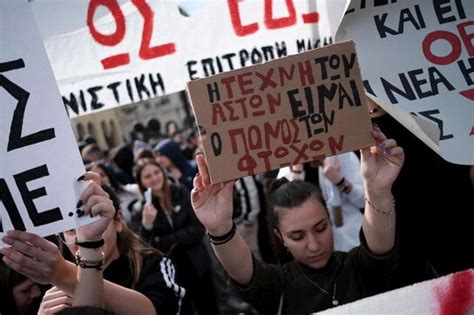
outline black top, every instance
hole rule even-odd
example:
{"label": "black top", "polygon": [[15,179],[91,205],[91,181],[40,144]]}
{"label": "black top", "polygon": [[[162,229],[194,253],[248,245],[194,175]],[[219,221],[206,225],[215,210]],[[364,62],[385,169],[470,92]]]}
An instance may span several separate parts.
{"label": "black top", "polygon": [[[146,230],[141,224],[142,210],[134,216],[133,220],[139,224],[139,233],[145,241],[153,247],[158,249],[172,259],[174,264],[178,269],[191,268],[200,275],[210,270],[211,266],[211,262],[206,248],[203,239],[205,232],[204,226],[198,220],[191,206],[189,191],[182,184],[178,183],[170,182],[173,211],[169,219],[161,206],[158,198],[153,196],[152,202],[158,212],[152,230]],[[142,201],[142,206],[144,205],[144,201]]]}
{"label": "black top", "polygon": [[[179,314],[179,310],[183,296],[184,298],[185,290],[176,284],[174,280],[174,269],[173,265],[169,259],[162,256],[158,253],[151,253],[153,254],[142,255],[142,268],[139,279],[134,289],[143,294],[152,302],[156,310],[157,314],[164,315]],[[126,256],[121,256],[110,264],[104,271],[104,279],[108,280],[124,287],[131,288],[132,284],[132,268],[129,260]]]}
{"label": "black top", "polygon": [[[239,294],[262,314],[277,314],[281,297],[283,302],[282,309],[282,314],[306,314],[323,310],[332,307],[332,297],[334,290],[334,284],[336,283],[335,297],[339,305],[350,302],[385,291],[389,284],[397,264],[398,256],[398,249],[396,245],[388,254],[381,256],[376,256],[369,251],[363,233],[361,233],[361,245],[348,252],[335,252],[325,267],[320,269],[314,269],[293,261],[281,266],[263,263],[254,259],[254,272],[250,285],[243,287],[232,281],[234,286]],[[323,292],[317,285],[327,292]]]}

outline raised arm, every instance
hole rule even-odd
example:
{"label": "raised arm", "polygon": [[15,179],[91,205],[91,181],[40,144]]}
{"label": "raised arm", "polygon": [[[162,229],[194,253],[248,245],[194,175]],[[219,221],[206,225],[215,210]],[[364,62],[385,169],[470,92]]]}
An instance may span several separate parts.
{"label": "raised arm", "polygon": [[[210,235],[217,237],[221,237],[227,235],[232,230],[233,226],[232,216],[233,212],[233,181],[219,184],[210,184],[210,180],[206,162],[204,156],[201,154],[196,157],[199,169],[199,173],[194,180],[194,187],[191,194],[192,205],[197,217],[207,230]],[[253,265],[251,252],[244,240],[236,231],[235,235],[226,242],[222,244],[212,244],[213,248],[219,260],[232,279],[243,285],[249,284],[253,274]]]}
{"label": "raised arm", "polygon": [[[104,305],[106,309],[117,314],[130,314],[134,313],[145,314],[156,314],[154,306],[146,296],[140,293],[101,279],[101,273],[95,274],[90,269],[84,274],[80,274],[83,270],[72,263],[65,260],[56,245],[35,234],[19,231],[8,231],[3,241],[12,247],[2,249],[5,262],[9,267],[39,283],[52,284],[76,299],[75,291],[81,292],[79,296],[80,304],[90,303],[95,306]],[[100,178],[88,171],[84,179],[93,181],[83,192],[80,198],[84,205],[84,215],[94,214],[92,215],[102,214],[100,219],[78,230],[78,241],[93,241],[101,237],[113,216],[115,210],[107,194],[99,187]],[[80,280],[85,282],[79,283],[77,276]],[[91,292],[99,295],[92,296]],[[88,279],[94,283],[87,283]],[[89,292],[86,290],[99,290]],[[82,249],[84,256],[86,252]],[[93,255],[97,253],[86,253]],[[97,257],[88,257],[94,259]]]}
{"label": "raised arm", "polygon": [[402,148],[397,146],[395,140],[386,138],[379,128],[375,125],[372,132],[376,142],[376,146],[366,148],[361,150],[361,171],[363,176],[366,194],[366,199],[363,226],[363,230],[369,249],[375,254],[382,255],[391,250],[395,242],[395,201],[391,191],[392,186],[400,171],[404,161],[404,152]]}

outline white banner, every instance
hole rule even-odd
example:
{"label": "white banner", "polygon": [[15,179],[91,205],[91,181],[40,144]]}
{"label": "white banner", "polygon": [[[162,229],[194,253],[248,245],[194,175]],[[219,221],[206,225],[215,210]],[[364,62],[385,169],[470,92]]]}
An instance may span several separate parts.
{"label": "white banner", "polygon": [[426,1],[422,0],[376,1],[353,0],[350,5],[337,33],[337,41],[352,39],[356,42],[361,69],[367,90],[385,103],[430,121],[439,128],[439,154],[450,163],[474,165],[474,1],[468,0]]}
{"label": "white banner", "polygon": [[394,314],[398,315],[429,314],[447,315],[448,314],[474,314],[474,269],[469,269],[439,278],[418,283],[395,290],[363,299],[318,313],[321,315],[342,315],[365,314]]}
{"label": "white banner", "polygon": [[[72,7],[62,5],[57,11],[58,1],[40,1],[32,3],[35,12],[49,7],[48,11],[73,18],[78,15],[83,17],[82,27],[77,31],[45,38],[45,45],[69,115],[73,117],[139,101],[183,90],[188,81],[286,56],[331,43],[346,4],[346,0],[288,0],[246,1],[236,0],[203,2],[203,7],[192,16],[186,17],[180,13],[175,1],[152,1],[136,0],[128,1],[122,5],[116,0],[107,1],[93,0],[83,3],[79,12],[76,1]],[[49,16],[34,14],[41,30],[55,21]]]}
{"label": "white banner", "polygon": [[[1,241],[2,234],[9,229],[24,230],[44,236],[64,231],[76,227],[76,209],[79,193],[84,186],[75,180],[84,173],[84,169],[69,120],[67,116],[39,33],[35,24],[30,5],[26,3],[0,3],[0,175],[0,214],[2,223],[0,227],[0,249],[4,245]],[[81,219],[81,225],[92,219]]]}

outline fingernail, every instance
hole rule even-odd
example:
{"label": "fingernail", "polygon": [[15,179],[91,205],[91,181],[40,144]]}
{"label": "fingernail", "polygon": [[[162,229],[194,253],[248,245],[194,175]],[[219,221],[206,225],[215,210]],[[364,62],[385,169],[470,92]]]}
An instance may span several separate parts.
{"label": "fingernail", "polygon": [[85,177],[85,175],[81,175],[77,180],[78,181],[82,181]]}
{"label": "fingernail", "polygon": [[2,239],[4,243],[9,244],[9,245],[13,244],[13,239],[7,236],[4,236]]}
{"label": "fingernail", "polygon": [[373,123],[373,129],[376,131],[380,131],[380,129],[377,123]]}
{"label": "fingernail", "polygon": [[10,230],[5,233],[9,236],[13,236],[14,232],[13,230]]}
{"label": "fingernail", "polygon": [[83,204],[82,200],[79,200],[76,205],[76,208],[80,208]]}
{"label": "fingernail", "polygon": [[385,155],[390,155],[391,154],[391,150],[389,149],[385,149],[384,152]]}
{"label": "fingernail", "polygon": [[386,146],[385,145],[382,141],[382,143],[378,144],[378,147],[382,149]]}
{"label": "fingernail", "polygon": [[79,217],[81,217],[86,213],[82,210],[78,209],[77,216]]}

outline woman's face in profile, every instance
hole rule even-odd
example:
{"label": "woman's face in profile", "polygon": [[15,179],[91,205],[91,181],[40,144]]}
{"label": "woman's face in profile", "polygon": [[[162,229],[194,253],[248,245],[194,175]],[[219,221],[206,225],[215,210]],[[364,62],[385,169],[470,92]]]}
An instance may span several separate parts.
{"label": "woman's face in profile", "polygon": [[17,308],[20,314],[24,312],[35,300],[41,297],[41,291],[38,284],[27,278],[27,279],[13,287],[12,292]]}
{"label": "woman's face in profile", "polygon": [[311,198],[301,205],[301,206],[285,210],[279,219],[279,230],[284,245],[291,253],[295,259],[299,262],[316,269],[324,267],[327,263],[333,252],[333,237],[331,224],[327,215],[327,212],[323,205],[315,198]]}
{"label": "woman's face in profile", "polygon": [[147,188],[151,188],[153,193],[158,193],[162,189],[164,182],[165,177],[163,173],[159,167],[155,165],[151,164],[145,166],[141,172],[140,176],[140,180],[142,184],[143,187]]}

